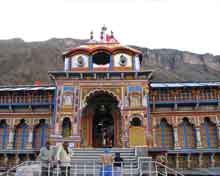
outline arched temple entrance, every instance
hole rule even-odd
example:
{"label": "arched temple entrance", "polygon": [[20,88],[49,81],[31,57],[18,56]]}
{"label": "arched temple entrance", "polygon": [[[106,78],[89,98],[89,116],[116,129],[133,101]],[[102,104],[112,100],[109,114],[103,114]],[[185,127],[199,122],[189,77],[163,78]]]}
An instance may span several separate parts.
{"label": "arched temple entrance", "polygon": [[89,95],[86,100],[86,108],[85,106],[82,113],[81,124],[81,146],[88,147],[88,146],[93,147],[112,147],[121,146],[120,132],[121,130],[121,117],[120,110],[118,107],[118,101],[116,97],[110,93],[105,91],[95,91],[95,92]]}

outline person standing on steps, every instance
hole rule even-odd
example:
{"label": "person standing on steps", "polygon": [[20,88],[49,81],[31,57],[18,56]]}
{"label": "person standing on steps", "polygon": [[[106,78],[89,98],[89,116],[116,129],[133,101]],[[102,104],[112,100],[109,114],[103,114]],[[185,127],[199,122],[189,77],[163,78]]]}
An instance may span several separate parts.
{"label": "person standing on steps", "polygon": [[123,159],[121,157],[119,152],[117,152],[115,153],[114,164],[114,176],[122,176],[123,175],[122,171],[123,163]]}
{"label": "person standing on steps", "polygon": [[71,156],[70,152],[68,148],[68,142],[64,142],[58,149],[57,154],[57,160],[61,170],[61,176],[70,176],[70,164]]}
{"label": "person standing on steps", "polygon": [[48,140],[45,144],[45,146],[40,149],[40,153],[39,156],[38,156],[41,162],[41,172],[42,174],[40,175],[44,176],[48,176],[48,172],[50,176],[52,175],[52,167],[51,169],[52,164],[51,166],[52,162],[51,164],[52,158],[52,154],[51,145],[49,141]]}
{"label": "person standing on steps", "polygon": [[113,157],[110,152],[110,149],[109,148],[105,148],[104,150],[104,154],[102,156],[101,154],[102,167],[100,171],[100,176],[112,176],[113,174],[112,161],[113,163]]}

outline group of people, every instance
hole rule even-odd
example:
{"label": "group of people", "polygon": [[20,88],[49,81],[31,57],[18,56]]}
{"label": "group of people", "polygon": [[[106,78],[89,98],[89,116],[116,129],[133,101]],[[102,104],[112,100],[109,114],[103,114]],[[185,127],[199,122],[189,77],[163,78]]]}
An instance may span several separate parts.
{"label": "group of people", "polygon": [[[56,154],[54,154],[49,141],[47,141],[44,147],[42,147],[40,151],[39,158],[41,162],[41,170],[42,176],[52,176],[52,170],[56,168],[60,168],[61,174],[61,176],[70,176],[70,165],[71,155],[68,146],[68,142],[61,143],[63,144],[59,146],[57,151]],[[110,153],[110,149],[109,148],[105,148],[104,153],[101,157],[102,164],[103,164],[100,171],[100,176],[113,176],[111,175],[118,176],[122,176],[123,159],[121,158],[120,153],[116,152],[115,157]]]}
{"label": "group of people", "polygon": [[[53,150],[51,149],[51,145],[49,141],[47,141],[44,147],[42,147],[40,151],[39,158],[41,162],[41,170],[42,176],[52,176],[52,172],[54,168],[59,168],[55,166],[59,166],[61,172],[61,176],[70,176],[70,158],[71,160],[70,152],[68,148],[68,142],[64,142],[61,146],[59,146],[57,151],[56,154],[53,154]],[[54,162],[57,161],[56,163]]]}

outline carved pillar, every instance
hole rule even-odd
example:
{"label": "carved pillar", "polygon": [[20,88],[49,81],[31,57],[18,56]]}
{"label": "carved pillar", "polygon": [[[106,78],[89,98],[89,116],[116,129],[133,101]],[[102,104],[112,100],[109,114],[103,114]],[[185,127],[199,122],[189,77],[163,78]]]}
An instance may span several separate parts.
{"label": "carved pillar", "polygon": [[176,149],[180,148],[178,138],[178,128],[176,127],[173,128],[174,138],[174,148]]}
{"label": "carved pillar", "polygon": [[34,130],[33,126],[32,126],[28,128],[28,138],[27,145],[27,149],[32,149],[33,139],[33,128]]}
{"label": "carved pillar", "polygon": [[157,138],[156,129],[155,126],[152,130],[153,136],[153,147],[157,147]]}
{"label": "carved pillar", "polygon": [[13,149],[14,137],[15,131],[13,127],[9,127],[9,138],[7,146],[7,149]]}
{"label": "carved pillar", "polygon": [[58,120],[55,124],[55,130],[54,128],[55,135],[60,135],[60,127],[59,129],[60,125]]}
{"label": "carved pillar", "polygon": [[180,168],[179,167],[179,154],[177,152],[176,157],[176,169]]}
{"label": "carved pillar", "polygon": [[191,168],[191,154],[188,154],[187,157],[187,168]]}
{"label": "carved pillar", "polygon": [[122,114],[122,129],[123,127],[122,132],[122,137],[121,135],[122,139],[122,147],[128,147],[128,135],[129,123],[126,115],[124,114]]}
{"label": "carved pillar", "polygon": [[218,148],[220,148],[220,126],[218,124],[217,128],[218,136]]}
{"label": "carved pillar", "polygon": [[199,167],[202,168],[203,164],[203,154],[201,152],[199,155]]}
{"label": "carved pillar", "polygon": [[211,167],[215,167],[215,155],[214,152],[211,156]]}
{"label": "carved pillar", "polygon": [[195,128],[196,136],[196,147],[198,148],[202,148],[201,137],[200,128],[198,127]]}
{"label": "carved pillar", "polygon": [[18,165],[20,161],[20,159],[18,154],[16,154],[15,157],[15,164]]}
{"label": "carved pillar", "polygon": [[8,163],[8,158],[7,154],[4,154],[4,164],[7,165]]}

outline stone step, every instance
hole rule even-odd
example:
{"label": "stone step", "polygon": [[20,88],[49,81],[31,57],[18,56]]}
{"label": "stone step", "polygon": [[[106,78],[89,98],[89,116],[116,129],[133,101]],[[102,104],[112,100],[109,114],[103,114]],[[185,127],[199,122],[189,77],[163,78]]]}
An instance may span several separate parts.
{"label": "stone step", "polygon": [[[80,149],[73,149],[72,151],[76,153],[104,153],[104,150],[102,149],[96,150],[98,149],[91,150],[93,149],[82,149],[84,150]],[[115,152],[123,153],[129,153],[127,154],[131,153],[135,153],[135,150],[131,149],[133,150],[128,149],[130,150],[124,150],[120,149],[122,150],[110,150],[109,153],[117,153]]]}
{"label": "stone step", "polygon": [[[73,155],[72,154],[71,159],[78,159],[82,158],[83,159],[100,159],[101,155],[86,155],[88,156],[84,155]],[[132,159],[137,157],[135,156],[121,156],[121,158],[126,159]],[[114,159],[114,154],[113,157]]]}
{"label": "stone step", "polygon": [[[104,148],[75,148],[72,150],[80,150],[78,151],[82,150],[85,151],[83,150],[88,151],[103,151],[106,149]],[[110,151],[131,151],[131,152],[136,150],[134,149],[136,148],[109,148]]]}
{"label": "stone step", "polygon": [[[105,153],[90,152],[82,153],[84,152],[73,152],[73,154],[71,155],[76,156],[99,156]],[[124,156],[135,156],[135,154],[133,153],[121,153],[119,154],[123,157]],[[114,156],[116,154],[114,153],[110,153]]]}
{"label": "stone step", "polygon": [[[90,176],[98,175],[100,174],[100,170],[102,169],[98,168],[95,168],[97,169],[91,168],[92,169],[88,168],[83,169],[79,168],[81,169],[74,169],[76,170],[72,169],[70,171],[70,175],[73,176],[77,176],[75,175],[80,176],[80,175],[84,176],[87,175],[85,176],[89,176],[92,175]],[[139,175],[139,169],[137,168],[131,168],[133,169],[126,168],[128,169],[123,169],[123,176],[127,175],[131,175],[134,176]]]}

